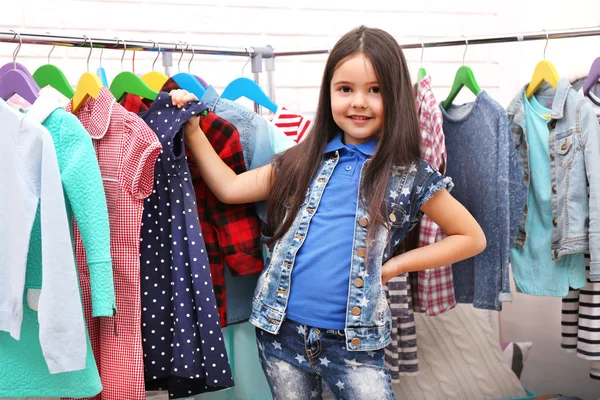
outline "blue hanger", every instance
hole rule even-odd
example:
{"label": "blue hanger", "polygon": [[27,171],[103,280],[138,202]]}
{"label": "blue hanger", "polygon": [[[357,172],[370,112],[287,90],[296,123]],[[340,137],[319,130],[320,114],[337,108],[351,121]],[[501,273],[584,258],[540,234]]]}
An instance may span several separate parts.
{"label": "blue hanger", "polygon": [[13,62],[2,67],[1,70],[5,71],[3,75],[0,76],[0,98],[6,100],[10,99],[13,95],[18,94],[31,104],[35,102],[39,96],[39,89],[32,76],[26,68],[21,65],[17,65],[16,60],[17,55],[22,45],[21,35],[13,31],[15,36],[19,35],[19,44],[13,53]]}
{"label": "blue hanger", "polygon": [[[227,99],[233,101],[237,100],[241,97],[245,97],[257,104],[266,108],[274,113],[277,111],[278,107],[264,92],[260,86],[253,80],[245,77],[241,77],[230,82],[222,93],[221,98]],[[242,76],[245,67],[252,58],[250,52],[248,52],[249,58],[248,60],[242,69]]]}
{"label": "blue hanger", "polygon": [[[179,72],[171,78],[183,89],[195,95],[199,100],[204,95],[205,91],[204,87],[198,81],[190,72],[190,66],[195,54],[193,47],[191,47],[192,53],[192,57],[188,64],[188,72]],[[180,63],[183,56],[184,52],[183,46],[180,47],[182,52],[178,62],[178,71],[180,71]],[[190,44],[183,42],[187,45],[186,47],[186,51]],[[176,42],[176,50],[178,45]]]}
{"label": "blue hanger", "polygon": [[243,77],[241,77],[234,80],[226,87],[221,96],[222,98],[234,101],[241,97],[245,97],[275,113],[277,111],[278,107],[264,92],[260,86],[253,80]]}
{"label": "blue hanger", "polygon": [[100,65],[97,70],[96,73],[96,74],[100,79],[103,85],[103,86],[107,87],[109,86],[105,69],[102,66],[102,61],[103,49],[101,49],[100,61]]}

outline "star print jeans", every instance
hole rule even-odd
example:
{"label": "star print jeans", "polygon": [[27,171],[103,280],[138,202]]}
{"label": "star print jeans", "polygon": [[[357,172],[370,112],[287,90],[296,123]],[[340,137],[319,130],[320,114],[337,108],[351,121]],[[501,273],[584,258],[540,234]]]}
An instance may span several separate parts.
{"label": "star print jeans", "polygon": [[322,400],[323,380],[330,389],[337,400],[394,400],[389,371],[384,362],[384,350],[370,351],[348,351],[345,346],[344,331],[316,328],[285,319],[278,334],[274,335],[257,328],[257,339],[261,364],[272,392],[274,400],[292,399],[297,400]]}

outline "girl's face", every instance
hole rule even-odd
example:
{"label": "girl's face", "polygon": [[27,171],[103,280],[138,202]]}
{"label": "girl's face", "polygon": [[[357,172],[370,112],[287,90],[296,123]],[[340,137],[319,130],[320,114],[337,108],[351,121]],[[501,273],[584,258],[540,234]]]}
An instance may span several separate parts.
{"label": "girl's face", "polygon": [[371,140],[379,134],[383,126],[384,112],[383,101],[380,93],[379,86],[372,64],[361,52],[341,61],[334,72],[331,82],[331,107],[334,120],[343,131],[345,144],[359,144]]}

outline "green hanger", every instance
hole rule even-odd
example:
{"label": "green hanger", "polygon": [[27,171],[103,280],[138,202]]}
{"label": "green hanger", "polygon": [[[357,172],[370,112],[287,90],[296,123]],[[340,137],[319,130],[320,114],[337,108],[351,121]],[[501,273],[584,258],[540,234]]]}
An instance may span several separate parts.
{"label": "green hanger", "polygon": [[469,67],[462,65],[458,70],[455,77],[453,85],[451,89],[450,93],[446,99],[442,104],[445,110],[449,110],[448,109],[462,88],[465,86],[473,92],[476,96],[481,90],[476,80],[472,71]]}
{"label": "green hanger", "polygon": [[[117,101],[120,101],[121,99],[126,93],[136,95],[146,99],[155,100],[158,95],[158,92],[149,87],[139,76],[132,72],[127,71],[123,71],[116,76],[111,83],[109,89]],[[123,70],[123,59],[127,49],[125,41],[119,38],[118,42],[123,41],[123,48],[124,50],[121,59],[121,70]]]}
{"label": "green hanger", "polygon": [[65,96],[70,99],[73,97],[75,92],[66,78],[64,74],[56,65],[46,64],[38,68],[33,74],[34,79],[40,88],[47,86],[51,86]]}
{"label": "green hanger", "polygon": [[417,75],[417,83],[419,83],[427,74],[426,70],[422,67],[420,68],[419,69]]}
{"label": "green hanger", "polygon": [[118,102],[127,93],[131,94],[152,100],[156,99],[158,92],[149,87],[138,75],[128,71],[125,71],[118,74],[111,83],[110,87],[110,91]]}
{"label": "green hanger", "polygon": [[462,88],[465,86],[470,89],[473,94],[478,95],[481,90],[477,82],[471,69],[464,65],[465,56],[468,48],[468,41],[465,37],[466,46],[465,51],[463,55],[463,65],[459,68],[457,72],[450,92],[447,98],[443,101],[442,105],[445,110],[448,110],[450,106]]}
{"label": "green hanger", "polygon": [[74,96],[75,91],[70,84],[62,71],[57,66],[50,64],[50,56],[55,47],[54,45],[48,56],[48,63],[40,67],[34,72],[33,77],[35,81],[40,88],[47,86],[51,86],[65,96],[70,99]]}

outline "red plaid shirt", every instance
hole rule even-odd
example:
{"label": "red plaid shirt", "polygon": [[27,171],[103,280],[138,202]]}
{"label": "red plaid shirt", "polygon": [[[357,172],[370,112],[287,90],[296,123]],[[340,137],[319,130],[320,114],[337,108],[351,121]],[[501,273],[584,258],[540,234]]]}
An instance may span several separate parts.
{"label": "red plaid shirt", "polygon": [[127,111],[133,112],[137,114],[147,111],[152,104],[152,100],[147,99],[143,99],[138,96],[130,94],[126,94],[121,100],[120,103]]}
{"label": "red plaid shirt", "polygon": [[[443,130],[443,117],[441,111],[431,88],[431,76],[426,76],[419,83],[416,101],[421,135],[421,158],[444,174],[446,166],[446,155],[445,140]],[[453,282],[452,267],[450,265],[418,272],[417,296],[418,300],[415,304],[415,311],[424,312],[431,316],[438,315],[454,307],[456,303]],[[418,247],[423,247],[441,240],[445,237],[443,231],[425,214],[420,222]]]}
{"label": "red plaid shirt", "polygon": [[[262,271],[264,267],[261,250],[260,227],[254,204],[246,204],[230,205],[220,202],[203,181],[194,163],[191,153],[186,148],[186,153],[195,191],[199,217],[203,236],[209,259],[213,284],[222,326],[227,326],[226,303],[226,293],[224,273],[225,263],[230,267],[233,275],[250,275]],[[246,171],[242,148],[237,129],[230,123],[211,112],[200,118],[200,126],[222,160],[238,174]],[[124,106],[137,108],[128,111],[137,112],[144,111],[145,106],[138,96],[127,95],[121,102]],[[170,78],[160,90],[166,92],[181,88]]]}
{"label": "red plaid shirt", "polygon": [[[212,277],[222,325],[227,327],[225,286],[224,273],[224,262],[230,267],[233,275],[247,275],[254,274],[263,270],[264,266],[262,258],[259,222],[254,204],[243,204],[231,205],[220,202],[201,178],[190,153],[186,151],[188,162],[194,185],[202,231],[210,263]],[[233,170],[238,174],[246,171],[242,148],[237,129],[231,124],[210,111],[206,116],[200,118],[200,124],[201,128],[222,160]]]}

